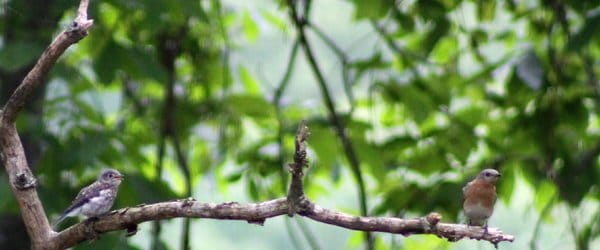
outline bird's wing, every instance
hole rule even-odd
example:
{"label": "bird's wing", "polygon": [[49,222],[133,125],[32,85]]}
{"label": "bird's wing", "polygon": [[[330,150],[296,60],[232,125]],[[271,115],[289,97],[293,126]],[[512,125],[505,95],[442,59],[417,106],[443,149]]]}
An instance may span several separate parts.
{"label": "bird's wing", "polygon": [[82,189],[80,191],[76,197],[73,201],[73,203],[81,199],[89,198],[89,197],[94,195],[95,191],[99,190],[95,187],[102,183],[96,182],[95,182]]}
{"label": "bird's wing", "polygon": [[466,195],[467,189],[468,189],[471,184],[472,186],[473,181],[470,182],[466,184],[468,185],[466,185],[462,188],[463,194],[464,195]]}
{"label": "bird's wing", "polygon": [[103,183],[97,182],[95,182],[90,185],[86,187],[81,190],[73,201],[71,205],[66,209],[64,213],[67,214],[76,208],[87,202],[90,199],[99,195],[99,193],[102,189]]}
{"label": "bird's wing", "polygon": [[81,190],[73,201],[72,203],[61,215],[53,224],[53,228],[56,228],[57,225],[67,217],[71,216],[70,213],[74,210],[82,205],[86,202],[91,198],[95,196],[99,195],[100,190],[101,189],[96,187],[103,184],[97,182],[95,182],[90,185],[86,187]]}

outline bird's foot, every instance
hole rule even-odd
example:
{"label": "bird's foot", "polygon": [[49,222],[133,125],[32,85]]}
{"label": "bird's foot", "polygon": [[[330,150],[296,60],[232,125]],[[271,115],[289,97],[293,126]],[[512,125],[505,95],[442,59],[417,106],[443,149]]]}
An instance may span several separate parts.
{"label": "bird's foot", "polygon": [[89,217],[82,223],[85,225],[84,229],[85,227],[86,238],[91,242],[93,242],[99,239],[100,238],[99,234],[100,235],[98,231],[96,231],[94,225],[97,220],[98,222],[98,217]]}

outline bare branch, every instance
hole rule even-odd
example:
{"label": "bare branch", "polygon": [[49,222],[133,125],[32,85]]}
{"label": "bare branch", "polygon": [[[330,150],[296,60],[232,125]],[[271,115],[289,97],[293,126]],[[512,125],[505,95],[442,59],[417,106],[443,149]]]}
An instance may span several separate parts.
{"label": "bare branch", "polygon": [[302,208],[298,205],[305,199],[304,194],[304,190],[302,180],[303,174],[303,170],[307,165],[307,160],[306,158],[307,154],[306,150],[307,148],[306,141],[308,137],[309,133],[306,121],[302,121],[298,127],[296,134],[295,141],[295,147],[294,162],[289,164],[289,170],[292,176],[292,178],[289,189],[287,199],[290,204],[289,209],[288,215],[292,216],[296,213],[300,212]]}
{"label": "bare branch", "polygon": [[314,204],[308,204],[312,208],[302,215],[317,221],[350,229],[355,230],[377,232],[384,232],[408,236],[414,234],[432,234],[450,241],[456,241],[466,238],[488,241],[495,245],[499,242],[504,241],[512,242],[515,236],[503,234],[498,228],[488,228],[486,233],[484,233],[484,228],[459,224],[438,223],[441,219],[440,215],[434,212],[425,217],[413,219],[407,219],[388,217],[362,217],[354,216],[339,212],[329,210]]}
{"label": "bare branch", "polygon": [[32,70],[28,73],[19,86],[11,96],[4,107],[0,118],[0,122],[7,124],[14,123],[18,114],[22,109],[25,103],[35,88],[42,84],[42,80],[47,74],[51,68],[68,47],[82,39],[86,36],[93,23],[93,20],[87,20],[86,10],[81,8],[87,7],[88,1],[86,0],[81,1],[77,16],[71,26],[61,33],[46,49],[38,60]]}
{"label": "bare branch", "polygon": [[202,203],[192,199],[164,202],[148,205],[143,205],[136,207],[125,208],[113,211],[109,216],[101,217],[98,221],[90,223],[81,222],[65,230],[56,236],[53,240],[50,248],[57,249],[64,249],[75,245],[81,242],[94,237],[96,235],[90,235],[90,231],[98,233],[127,229],[131,228],[140,223],[150,221],[174,218],[205,218],[235,220],[244,220],[251,223],[264,222],[265,219],[281,215],[287,214],[288,208],[286,199],[284,198],[253,204],[241,204],[234,202],[218,204],[208,203]]}
{"label": "bare branch", "polygon": [[[359,159],[352,142],[346,131],[345,125],[335,108],[334,102],[326,80],[318,65],[317,60],[310,44],[306,36],[305,27],[308,22],[310,5],[311,1],[307,1],[304,9],[303,16],[299,15],[298,7],[296,2],[292,0],[288,0],[289,14],[298,33],[298,38],[310,66],[316,78],[322,94],[323,100],[328,111],[330,120],[341,142],[344,151],[349,162],[351,172],[357,184],[359,202],[361,215],[368,215],[368,207],[366,193],[366,185],[363,177]],[[365,237],[367,244],[366,249],[373,250],[375,245],[374,239],[370,233],[366,232]]]}
{"label": "bare branch", "polygon": [[[85,221],[70,227],[54,237],[47,247],[53,249],[64,249],[75,245],[83,241],[96,237],[95,234],[127,229],[130,233],[132,228],[136,228],[139,223],[150,221],[175,218],[204,218],[230,220],[243,220],[249,223],[262,225],[266,219],[287,214],[289,209],[288,200],[283,198],[258,203],[242,204],[234,202],[218,204],[199,202],[191,199],[172,201],[115,210],[109,215],[100,218],[94,222]],[[441,216],[436,213],[432,213],[425,217],[412,219],[406,219],[390,217],[367,217],[355,216],[323,208],[304,199],[302,205],[305,209],[299,214],[313,220],[353,230],[358,230],[368,232],[384,232],[408,236],[414,234],[431,234],[454,241],[466,238],[489,241],[494,244],[504,241],[512,242],[515,238],[511,235],[506,235],[496,228],[488,228],[487,233],[480,227],[470,227],[460,224],[439,223]]]}
{"label": "bare branch", "polygon": [[15,126],[15,121],[19,112],[21,111],[32,92],[43,83],[42,79],[46,76],[50,69],[69,46],[77,42],[86,36],[94,21],[88,20],[86,12],[89,0],[82,0],[79,7],[78,14],[72,25],[63,31],[46,49],[33,67],[10,97],[0,113],[0,159],[9,177],[11,189],[19,205],[21,214],[32,243],[32,249],[44,248],[54,233],[51,229],[44,210],[35,188],[36,180],[31,172],[26,159],[23,147]]}

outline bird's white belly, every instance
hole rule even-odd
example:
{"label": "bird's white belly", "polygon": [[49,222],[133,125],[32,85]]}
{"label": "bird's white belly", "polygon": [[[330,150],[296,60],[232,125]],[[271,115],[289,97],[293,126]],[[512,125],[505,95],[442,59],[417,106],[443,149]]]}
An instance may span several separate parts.
{"label": "bird's white belly", "polygon": [[91,199],[85,204],[81,207],[80,213],[84,215],[89,217],[93,217],[101,215],[107,212],[110,208],[110,206],[107,206],[107,201],[106,197],[102,196],[98,197],[95,197]]}
{"label": "bird's white belly", "polygon": [[103,190],[99,192],[99,196],[93,197],[78,209],[79,214],[82,214],[88,217],[96,217],[104,214],[109,211],[115,199],[111,199],[111,195],[110,190]]}
{"label": "bird's white belly", "polygon": [[466,216],[472,219],[480,220],[489,218],[490,216],[491,211],[487,208],[483,206],[482,205],[481,203],[477,203],[469,206],[466,206],[464,210]]}

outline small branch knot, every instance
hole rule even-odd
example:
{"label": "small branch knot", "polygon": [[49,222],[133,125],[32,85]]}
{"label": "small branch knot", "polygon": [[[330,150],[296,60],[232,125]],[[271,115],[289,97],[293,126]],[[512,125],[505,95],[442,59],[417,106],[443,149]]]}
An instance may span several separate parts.
{"label": "small branch knot", "polygon": [[15,179],[15,183],[14,183],[17,188],[22,190],[32,188],[36,186],[37,182],[37,180],[30,175],[23,172],[21,172],[17,174]]}
{"label": "small branch knot", "polygon": [[86,36],[87,36],[89,30],[93,24],[93,20],[91,19],[87,19],[87,16],[81,16],[81,15],[77,17],[65,31],[69,38],[73,39],[75,43],[76,42],[82,39]]}
{"label": "small branch knot", "polygon": [[295,139],[295,145],[294,162],[289,164],[288,167],[292,177],[287,197],[288,205],[288,216],[292,216],[296,213],[304,210],[300,206],[301,203],[306,200],[304,193],[302,180],[304,168],[308,166],[308,160],[306,159],[307,153],[306,151],[307,147],[306,141],[309,135],[308,128],[305,121],[302,121],[298,127]]}
{"label": "small branch knot", "polygon": [[313,212],[313,203],[308,200],[305,196],[302,196],[300,200],[297,202],[296,207],[296,213],[297,213],[303,216],[307,216],[312,210]]}
{"label": "small branch knot", "polygon": [[427,221],[431,227],[435,227],[440,220],[441,222],[442,217],[441,214],[440,214],[436,212],[432,212],[428,214],[426,218]]}
{"label": "small branch knot", "polygon": [[248,223],[257,225],[262,226],[264,226],[264,224],[266,220],[265,218],[259,218],[261,219],[257,219],[247,220]]}
{"label": "small branch knot", "polygon": [[183,208],[184,207],[189,207],[193,205],[196,200],[196,199],[192,197],[188,197],[188,198],[180,200],[182,203],[181,207]]}
{"label": "small branch knot", "polygon": [[138,231],[138,225],[136,224],[130,224],[126,226],[127,234],[126,232],[126,237],[129,237],[135,235]]}
{"label": "small branch knot", "polygon": [[427,216],[423,217],[420,218],[421,224],[425,232],[430,233],[434,231],[438,223],[441,219],[442,217],[439,213],[435,212],[430,212]]}

